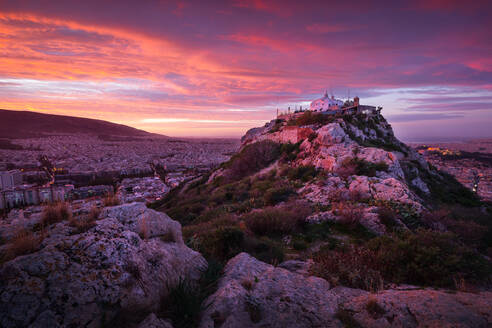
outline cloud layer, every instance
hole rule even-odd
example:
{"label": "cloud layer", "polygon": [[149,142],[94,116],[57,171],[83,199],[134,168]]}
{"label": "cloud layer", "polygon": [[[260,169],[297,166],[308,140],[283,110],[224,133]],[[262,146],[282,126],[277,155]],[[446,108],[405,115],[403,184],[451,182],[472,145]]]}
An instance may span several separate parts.
{"label": "cloud layer", "polygon": [[[110,2],[86,0],[82,2],[7,1],[0,4],[0,108],[32,110],[105,119],[171,135],[240,136],[247,128],[274,117],[277,107],[305,105],[326,88],[342,99],[349,94],[362,96],[364,102],[383,106],[389,117],[393,117],[397,132],[409,137],[422,134],[422,120],[438,126],[439,133],[446,135],[475,131],[480,137],[492,133],[481,126],[491,125],[492,97],[492,44],[491,1],[422,1],[376,6],[364,1],[357,4],[312,2],[308,5],[293,1],[177,2],[167,1],[121,1],[116,5]],[[461,120],[460,129],[456,128],[453,120]]]}

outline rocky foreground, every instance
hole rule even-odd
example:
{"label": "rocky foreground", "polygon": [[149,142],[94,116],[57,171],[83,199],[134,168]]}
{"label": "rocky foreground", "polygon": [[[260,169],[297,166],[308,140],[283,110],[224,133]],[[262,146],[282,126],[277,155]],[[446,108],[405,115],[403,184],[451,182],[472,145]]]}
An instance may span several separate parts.
{"label": "rocky foreground", "polygon": [[[0,323],[2,327],[103,327],[112,323],[132,327],[173,327],[169,321],[157,317],[153,312],[161,312],[168,291],[182,279],[197,281],[207,264],[203,257],[183,244],[180,224],[162,213],[147,209],[143,204],[135,203],[105,208],[93,228],[79,234],[66,222],[60,222],[46,231],[40,250],[31,254],[20,256],[2,265],[0,272]],[[310,262],[298,261],[287,261],[275,267],[260,261],[245,253],[241,253],[229,261],[218,283],[217,291],[208,298],[201,317],[200,327],[342,327],[356,324],[367,327],[489,327],[492,323],[492,292],[473,293],[450,292],[410,287],[372,293],[358,289],[331,286],[326,280],[308,275]]]}
{"label": "rocky foreground", "polygon": [[183,244],[180,224],[164,214],[147,209],[143,203],[133,203],[104,209],[93,227],[81,233],[67,222],[59,222],[43,232],[44,236],[38,251],[18,257],[2,265],[0,271],[0,327],[101,327],[122,317],[138,317],[142,314],[158,310],[169,289],[176,285],[180,279],[198,280],[207,263],[201,255]]}
{"label": "rocky foreground", "polygon": [[[199,327],[203,328],[252,327],[492,327],[492,294],[485,280],[490,282],[490,259],[485,255],[487,248],[487,227],[480,221],[463,221],[433,212],[433,206],[450,201],[475,206],[476,199],[461,186],[431,167],[415,152],[397,140],[385,118],[315,117],[307,116],[300,120],[282,121],[276,120],[248,132],[242,141],[241,151],[213,172],[179,187],[160,203],[151,205],[159,212],[137,203],[114,206],[72,216],[65,207],[57,207],[58,219],[40,217],[4,222],[0,225],[0,327]],[[225,266],[210,280],[210,269],[218,263]],[[466,213],[482,213],[488,209],[469,207]],[[473,282],[475,288],[467,288],[467,282]]]}
{"label": "rocky foreground", "polygon": [[226,328],[235,327],[353,327],[489,327],[492,323],[492,292],[484,292],[475,294],[458,292],[452,293],[441,291],[421,289],[399,290],[386,290],[376,293],[371,293],[363,290],[340,287],[331,288],[326,280],[306,275],[306,263],[288,261],[276,267],[259,261],[244,252],[229,261],[219,282],[218,291],[207,300],[209,306],[204,313],[200,327],[207,328],[221,327]]}

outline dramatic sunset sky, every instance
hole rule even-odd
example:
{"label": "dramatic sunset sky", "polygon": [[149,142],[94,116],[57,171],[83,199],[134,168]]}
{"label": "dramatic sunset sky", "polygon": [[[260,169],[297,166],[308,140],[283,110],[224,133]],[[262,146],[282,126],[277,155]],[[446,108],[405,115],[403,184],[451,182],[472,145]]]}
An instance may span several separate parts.
{"label": "dramatic sunset sky", "polygon": [[406,140],[442,137],[492,137],[492,0],[452,1],[433,0],[411,1],[384,1],[377,5],[370,1],[228,1],[124,1],[85,0],[81,1],[0,0],[0,108],[26,110],[103,119],[173,136],[240,136],[249,128],[263,124],[275,116],[276,108],[307,104],[327,89],[340,98],[358,95],[363,104],[384,106],[383,112],[395,129],[398,136]]}

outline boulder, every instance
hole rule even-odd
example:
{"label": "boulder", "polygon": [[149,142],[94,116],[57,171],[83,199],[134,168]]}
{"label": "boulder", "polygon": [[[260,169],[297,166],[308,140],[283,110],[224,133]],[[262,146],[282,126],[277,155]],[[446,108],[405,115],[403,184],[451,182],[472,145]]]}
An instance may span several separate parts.
{"label": "boulder", "polygon": [[422,208],[421,204],[417,201],[417,197],[411,192],[406,184],[394,178],[382,179],[376,178],[372,180],[371,187],[371,194],[374,199],[387,200],[391,200],[409,204],[413,205],[416,209],[420,210]]}
{"label": "boulder", "polygon": [[158,318],[154,313],[150,313],[138,326],[138,328],[173,328],[172,324],[170,323],[166,320]]}
{"label": "boulder", "polygon": [[138,234],[147,238],[150,238],[166,236],[172,239],[177,243],[182,245],[183,241],[181,231],[181,226],[179,222],[172,220],[164,213],[155,211],[148,209],[144,203],[135,202],[128,204],[106,208],[102,212],[100,216],[102,218],[114,217],[128,229]]}
{"label": "boulder", "polygon": [[341,322],[334,318],[338,305],[336,296],[329,289],[329,283],[321,278],[309,277],[261,262],[245,253],[241,253],[229,261],[219,282],[217,291],[206,300],[207,308],[202,315],[201,328],[210,328],[219,327],[223,328],[260,327],[282,327],[286,328],[319,327],[342,327]]}
{"label": "boulder", "polygon": [[316,139],[318,143],[324,146],[328,146],[334,144],[343,142],[348,137],[343,128],[337,123],[331,123],[323,126],[316,131],[318,135]]}
{"label": "boulder", "polygon": [[[206,267],[206,261],[201,255],[183,244],[180,225],[164,214],[148,209],[142,204],[126,204],[105,209],[94,226],[81,234],[65,221],[51,226],[47,230],[39,251],[18,257],[2,265],[0,269],[0,327],[48,326],[99,327],[121,316],[156,311],[168,292],[168,287],[174,287],[180,279],[198,280],[202,272]],[[142,228],[148,224],[148,228]]]}

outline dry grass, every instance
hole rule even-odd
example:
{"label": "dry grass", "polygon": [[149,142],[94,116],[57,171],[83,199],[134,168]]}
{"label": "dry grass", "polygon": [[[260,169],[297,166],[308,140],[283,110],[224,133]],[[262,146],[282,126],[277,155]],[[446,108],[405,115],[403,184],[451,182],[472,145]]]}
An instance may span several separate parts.
{"label": "dry grass", "polygon": [[370,297],[366,304],[366,309],[372,318],[376,320],[382,317],[386,312],[384,308],[378,303],[376,298],[372,297]]}
{"label": "dry grass", "polygon": [[68,203],[64,202],[59,202],[57,203],[48,204],[48,205],[44,207],[42,215],[42,226],[46,226],[63,221],[70,220],[72,217],[72,212]]}
{"label": "dry grass", "polygon": [[147,239],[150,237],[150,233],[149,228],[146,217],[144,216],[143,216],[139,224],[139,235],[141,238],[146,240]]}
{"label": "dry grass", "polygon": [[340,218],[339,223],[347,226],[352,229],[356,229],[360,222],[360,220],[364,214],[363,208],[358,207],[345,203],[338,203],[338,208],[336,209],[336,213]]}
{"label": "dry grass", "polygon": [[93,206],[87,216],[83,216],[78,218],[74,218],[72,217],[69,221],[71,226],[75,228],[77,233],[82,233],[87,231],[91,228],[95,226],[95,221],[97,220],[100,213],[100,209],[95,206]]}
{"label": "dry grass", "polygon": [[253,282],[249,279],[243,279],[241,282],[241,284],[246,290],[251,291],[253,288]]}
{"label": "dry grass", "polygon": [[324,278],[333,285],[342,285],[372,291],[377,291],[383,289],[383,278],[380,272],[374,269],[374,265],[377,261],[376,255],[373,251],[363,248],[354,248],[346,251],[324,251],[317,254],[314,257],[315,264],[310,269],[312,274]]}
{"label": "dry grass", "polygon": [[15,236],[9,243],[6,250],[1,259],[1,262],[6,262],[11,260],[19,256],[29,254],[37,251],[40,247],[41,243],[44,238],[44,234],[40,233],[37,237],[32,231],[21,229],[15,234]]}
{"label": "dry grass", "polygon": [[107,207],[120,205],[120,201],[116,195],[112,195],[108,194],[103,200],[104,207]]}

